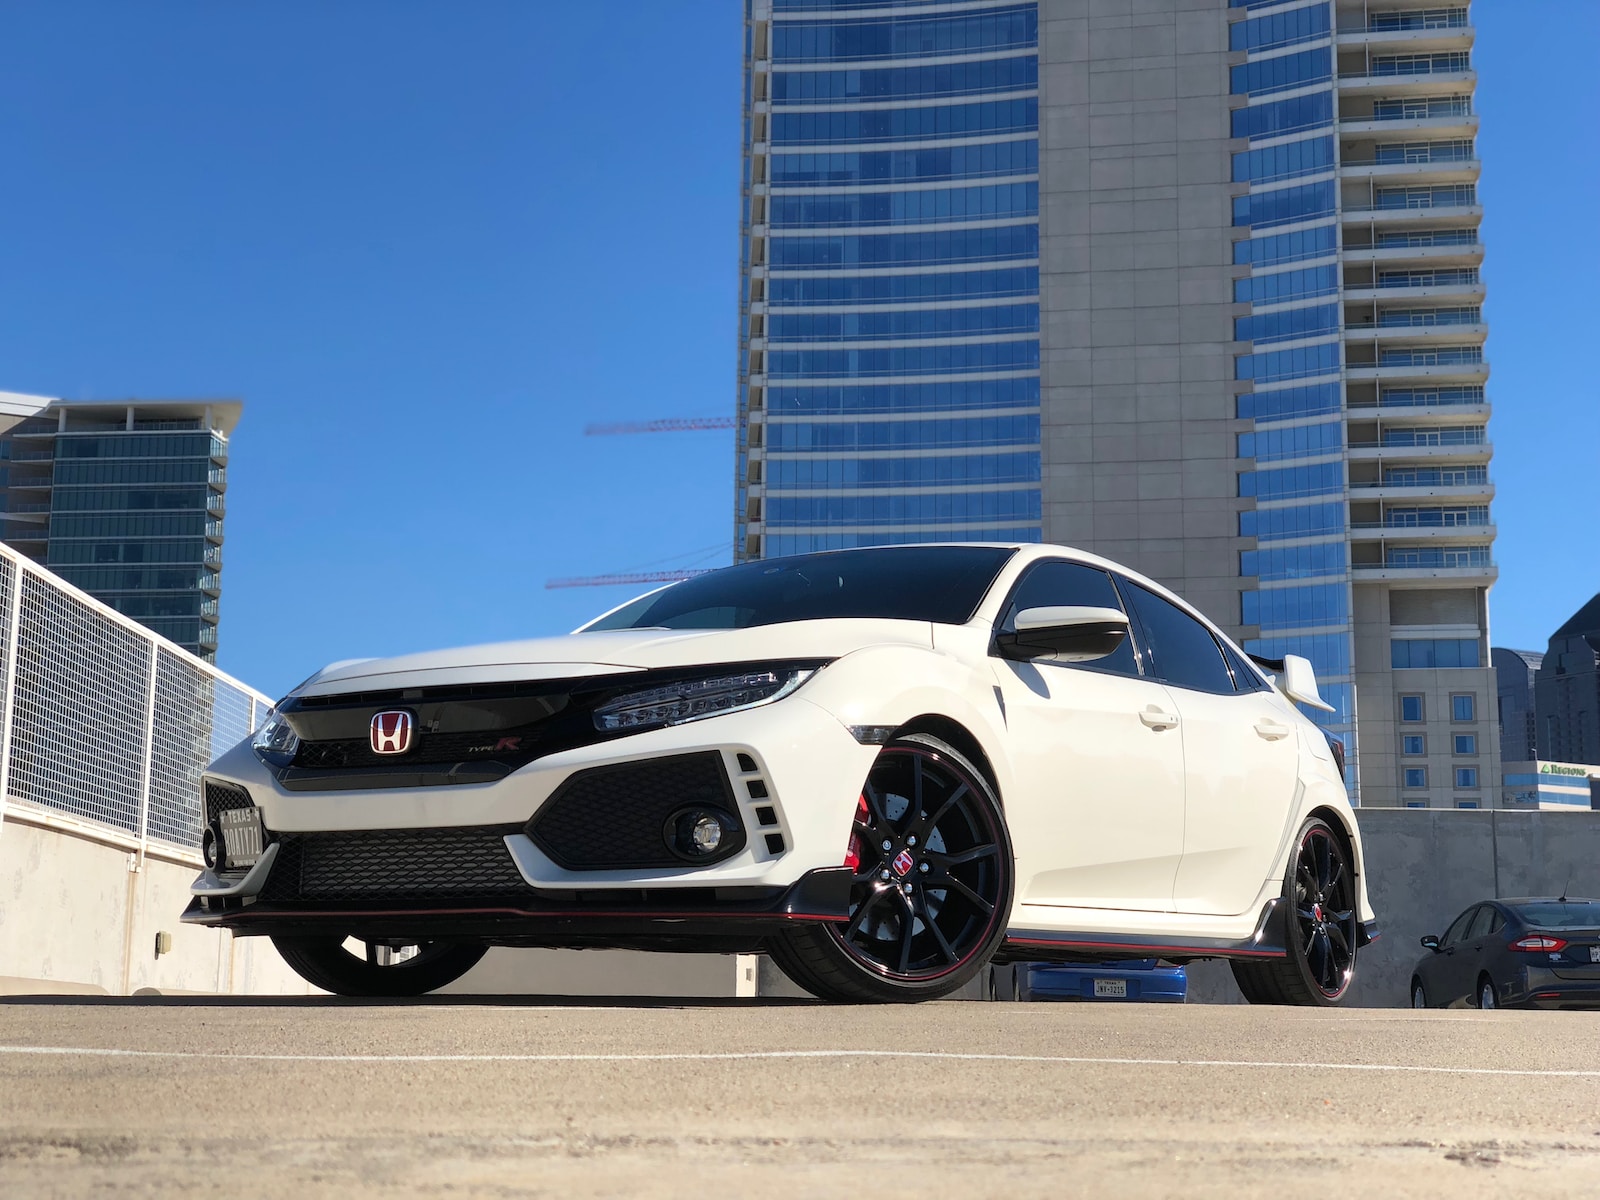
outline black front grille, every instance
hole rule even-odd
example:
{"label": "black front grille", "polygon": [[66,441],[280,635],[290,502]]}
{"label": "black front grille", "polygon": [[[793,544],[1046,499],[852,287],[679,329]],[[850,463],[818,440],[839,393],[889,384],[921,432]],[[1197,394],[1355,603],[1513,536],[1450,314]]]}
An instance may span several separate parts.
{"label": "black front grille", "polygon": [[223,811],[248,809],[255,806],[247,790],[238,785],[206,777],[204,781],[204,790],[206,825],[213,825],[217,822],[218,816]]}
{"label": "black front grille", "polygon": [[527,893],[528,888],[504,844],[505,835],[519,831],[514,825],[473,827],[277,835],[278,855],[260,898],[270,902],[305,900],[448,900]]}
{"label": "black front grille", "polygon": [[[719,751],[708,751],[590,769],[571,776],[533,817],[526,832],[557,863],[570,870],[620,869],[685,865],[668,847],[664,832],[667,819],[682,808],[708,804],[731,815],[738,811]],[[719,857],[736,852],[745,840],[742,829]]]}

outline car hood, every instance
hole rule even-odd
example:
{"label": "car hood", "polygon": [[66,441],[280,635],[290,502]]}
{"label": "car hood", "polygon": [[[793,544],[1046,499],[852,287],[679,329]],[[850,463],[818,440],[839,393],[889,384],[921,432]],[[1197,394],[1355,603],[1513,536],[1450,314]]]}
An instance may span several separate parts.
{"label": "car hood", "polygon": [[932,648],[932,626],[926,622],[868,619],[831,619],[785,623],[735,630],[674,630],[648,629],[577,633],[563,636],[469,646],[382,659],[351,660],[326,667],[296,689],[296,694],[316,696],[404,688],[566,678],[710,664],[755,662],[786,659],[835,658],[872,645],[897,644]]}

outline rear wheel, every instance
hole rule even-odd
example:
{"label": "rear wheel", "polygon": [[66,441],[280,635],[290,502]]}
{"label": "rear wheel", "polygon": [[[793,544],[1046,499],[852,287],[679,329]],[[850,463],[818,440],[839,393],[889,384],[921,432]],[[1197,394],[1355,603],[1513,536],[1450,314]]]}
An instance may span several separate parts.
{"label": "rear wheel", "polygon": [[1498,1007],[1497,994],[1493,983],[1489,976],[1485,975],[1478,980],[1477,999],[1477,1005],[1480,1009],[1491,1010]]}
{"label": "rear wheel", "polygon": [[1413,978],[1411,993],[1411,1004],[1414,1009],[1428,1008],[1428,1004],[1424,987],[1420,980]]}
{"label": "rear wheel", "polygon": [[1284,881],[1288,952],[1286,958],[1255,962],[1231,962],[1233,973],[1243,995],[1251,1004],[1336,1005],[1344,996],[1353,977],[1357,946],[1356,883],[1352,864],[1342,838],[1326,822],[1313,817],[1303,825]]}
{"label": "rear wheel", "polygon": [[448,985],[467,973],[486,954],[486,946],[448,942],[364,941],[334,937],[301,938],[273,935],[273,943],[287,964],[309,984],[335,994],[360,997],[406,997],[422,995]]}
{"label": "rear wheel", "polygon": [[850,845],[857,869],[851,893],[849,921],[835,925],[799,924],[772,942],[771,957],[794,982],[821,999],[845,1002],[889,1002],[931,999],[950,994],[976,976],[1003,939],[1014,887],[1013,851],[998,800],[980,772],[949,745],[928,735],[908,734],[886,745],[873,765],[861,797]]}

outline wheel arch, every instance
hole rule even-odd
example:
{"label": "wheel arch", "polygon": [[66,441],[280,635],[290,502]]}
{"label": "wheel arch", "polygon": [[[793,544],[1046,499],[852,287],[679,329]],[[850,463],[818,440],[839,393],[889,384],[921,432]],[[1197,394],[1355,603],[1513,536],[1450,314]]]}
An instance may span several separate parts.
{"label": "wheel arch", "polygon": [[1004,808],[1004,795],[992,763],[980,740],[961,723],[946,715],[934,713],[924,713],[898,726],[893,736],[915,733],[927,734],[946,742],[966,758],[980,771]]}

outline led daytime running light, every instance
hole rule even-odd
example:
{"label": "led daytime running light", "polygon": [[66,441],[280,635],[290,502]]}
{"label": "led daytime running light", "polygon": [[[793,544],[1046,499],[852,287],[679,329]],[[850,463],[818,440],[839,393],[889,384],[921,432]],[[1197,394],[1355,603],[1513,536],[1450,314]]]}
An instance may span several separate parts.
{"label": "led daytime running light", "polygon": [[700,680],[691,680],[622,696],[596,709],[593,722],[598,730],[610,731],[676,724],[719,715],[775,701],[791,693],[815,672],[811,669],[753,672]]}

